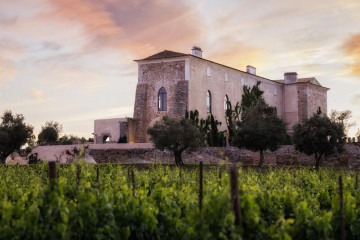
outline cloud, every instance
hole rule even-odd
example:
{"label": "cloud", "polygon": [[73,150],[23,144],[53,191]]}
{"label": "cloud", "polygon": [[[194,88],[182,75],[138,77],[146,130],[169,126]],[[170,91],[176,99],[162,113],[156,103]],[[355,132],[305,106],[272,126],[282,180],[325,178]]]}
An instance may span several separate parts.
{"label": "cloud", "polygon": [[61,45],[58,43],[54,42],[44,41],[42,44],[42,45],[44,49],[48,49],[51,50],[56,51],[61,49]]}
{"label": "cloud", "polygon": [[129,1],[122,0],[118,1],[110,0],[99,1],[91,0],[55,0],[51,2],[56,10],[50,15],[55,15],[61,17],[67,21],[80,23],[84,26],[85,32],[91,39],[91,43],[86,47],[90,51],[97,48],[112,47],[128,50],[137,56],[146,56],[160,50],[162,50],[167,46],[173,49],[179,49],[190,48],[194,42],[198,41],[201,34],[202,25],[198,18],[198,16],[191,6],[178,1],[145,0]]}
{"label": "cloud", "polygon": [[230,40],[225,37],[224,39],[218,39],[213,46],[219,46],[221,47],[209,48],[212,51],[209,54],[209,60],[213,60],[216,62],[238,69],[244,70],[246,65],[252,65],[260,63],[261,55],[261,49],[239,41]]}
{"label": "cloud", "polygon": [[37,89],[33,89],[32,91],[31,89],[30,95],[29,93],[31,99],[37,101],[43,101],[44,99],[43,92],[41,90]]}
{"label": "cloud", "polygon": [[84,24],[87,32],[92,34],[95,39],[100,38],[110,39],[116,37],[120,35],[122,31],[121,27],[116,25],[113,20],[111,14],[105,11],[103,4],[99,2],[84,0],[54,0],[50,2],[56,7],[56,15],[65,17],[69,21],[76,21],[80,22]]}
{"label": "cloud", "polygon": [[4,17],[0,15],[0,26],[5,27],[3,28],[13,26],[17,21],[17,17]]}
{"label": "cloud", "polygon": [[75,66],[71,67],[67,67],[65,68],[59,67],[49,70],[48,77],[53,81],[55,81],[55,87],[59,89],[70,88],[74,88],[78,89],[79,93],[85,91],[83,90],[90,91],[94,91],[100,88],[106,81],[104,77],[97,73],[87,69],[80,67]]}
{"label": "cloud", "polygon": [[16,69],[13,62],[6,59],[0,57],[0,86],[4,85],[8,82],[14,77],[16,73]]}
{"label": "cloud", "polygon": [[346,55],[350,57],[352,59],[352,63],[348,66],[350,69],[351,73],[357,76],[360,76],[360,33],[357,34],[352,36],[347,39],[342,46],[343,49]]}
{"label": "cloud", "polygon": [[352,99],[352,104],[355,105],[359,106],[360,104],[360,94],[356,94]]}

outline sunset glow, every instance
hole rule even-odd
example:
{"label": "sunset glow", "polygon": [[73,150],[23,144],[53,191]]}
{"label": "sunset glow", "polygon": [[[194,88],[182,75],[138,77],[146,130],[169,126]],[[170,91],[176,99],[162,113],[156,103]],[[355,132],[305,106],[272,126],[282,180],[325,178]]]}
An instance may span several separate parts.
{"label": "sunset glow", "polygon": [[87,137],[92,137],[94,119],[132,116],[137,78],[137,64],[132,60],[141,59],[166,49],[178,52],[189,53],[194,44],[202,48],[204,58],[242,70],[248,65],[256,66],[258,75],[272,79],[282,79],[284,72],[297,72],[300,77],[315,77],[323,86],[331,88],[328,94],[328,109],[344,110],[349,108],[358,124],[350,132],[350,136],[354,136],[360,122],[360,0],[337,0],[299,1],[277,0],[260,1],[246,0],[207,1],[143,0],[128,1],[124,0],[0,0],[0,114],[7,110],[23,114],[26,122],[34,126],[36,135],[45,121],[54,120],[62,124],[64,133]]}

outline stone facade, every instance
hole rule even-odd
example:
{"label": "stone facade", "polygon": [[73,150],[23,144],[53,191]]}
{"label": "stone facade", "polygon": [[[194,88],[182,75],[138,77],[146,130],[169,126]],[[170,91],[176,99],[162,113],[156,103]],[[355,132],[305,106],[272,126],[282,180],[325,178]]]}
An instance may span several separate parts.
{"label": "stone facade", "polygon": [[299,110],[298,114],[299,118],[299,122],[303,122],[310,117],[316,112],[319,110],[324,113],[327,113],[327,98],[326,89],[323,88],[313,84],[299,84],[297,85],[298,93],[298,108]]}
{"label": "stone facade", "polygon": [[[185,79],[185,60],[177,60],[175,61],[150,62],[145,64],[139,64],[139,75],[134,108],[134,118],[137,122],[137,128],[136,130],[138,142],[149,142],[150,140],[146,133],[148,127],[152,126],[156,121],[161,119],[165,114],[173,117],[180,116],[184,117],[188,101],[188,83]],[[166,111],[159,111],[158,106],[158,93],[161,88],[165,88],[167,97],[167,107]]]}
{"label": "stone facade", "polygon": [[128,136],[128,122],[127,124],[128,119],[126,118],[114,118],[112,119],[103,119],[95,120],[94,123],[94,143],[105,143],[105,141],[109,142],[110,143],[115,143],[119,141],[120,137]]}
{"label": "stone facade", "polygon": [[[260,82],[260,89],[264,91],[264,99],[270,105],[276,107],[278,115],[287,123],[287,130],[291,134],[293,125],[311,117],[320,108],[323,113],[327,113],[327,101],[326,96],[328,88],[322,87],[315,78],[298,78],[297,72],[285,73],[283,80],[272,80],[256,75],[256,68],[247,65],[247,71],[243,71],[201,58],[203,54],[185,54],[168,51],[164,51],[144,59],[137,60],[139,66],[138,81],[134,110],[134,118],[137,122],[137,128],[138,142],[150,142],[149,138],[146,134],[146,129],[151,126],[165,114],[174,117],[183,117],[186,110],[198,110],[200,118],[206,118],[208,114],[207,103],[207,93],[211,94],[211,112],[217,120],[223,123],[220,130],[226,130],[224,101],[226,96],[233,105],[241,101],[244,84],[251,87]],[[167,97],[167,111],[158,111],[158,93],[161,88],[166,89]]]}
{"label": "stone facade", "polygon": [[[291,135],[293,125],[299,123],[315,114],[320,107],[322,113],[327,113],[327,95],[328,88],[323,87],[315,78],[298,78],[297,72],[289,72],[284,74],[284,79],[278,80],[272,80],[256,75],[256,68],[249,66],[243,71],[236,69],[202,58],[202,50],[194,47],[193,54],[178,53],[167,50],[137,61],[138,65],[138,80],[135,98],[133,120],[127,119],[128,128],[126,132],[129,142],[136,143],[151,142],[146,130],[164,116],[179,117],[185,116],[186,110],[199,110],[199,118],[208,118],[207,96],[211,95],[211,112],[218,121],[223,122],[219,130],[226,130],[225,109],[225,97],[234,105],[242,100],[243,86],[253,86],[260,81],[260,89],[264,91],[263,97],[269,105],[276,107],[278,116],[282,118],[287,124],[287,130]],[[164,108],[160,107],[165,104]]]}

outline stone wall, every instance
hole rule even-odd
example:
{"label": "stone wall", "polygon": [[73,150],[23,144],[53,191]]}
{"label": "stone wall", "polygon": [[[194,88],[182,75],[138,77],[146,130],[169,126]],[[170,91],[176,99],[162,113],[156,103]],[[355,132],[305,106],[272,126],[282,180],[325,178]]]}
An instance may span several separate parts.
{"label": "stone wall", "polygon": [[259,81],[261,82],[260,87],[264,92],[265,101],[270,105],[276,107],[279,116],[283,117],[283,84],[252,74],[199,58],[190,57],[190,69],[189,92],[189,110],[199,110],[199,117],[204,119],[208,117],[206,99],[207,101],[207,91],[210,91],[211,95],[211,105],[212,113],[216,119],[222,123],[219,130],[226,130],[226,124],[224,104],[224,99],[226,94],[234,107],[237,102],[241,102],[244,85],[252,87]]}
{"label": "stone wall", "polygon": [[[89,154],[99,163],[155,163],[174,163],[173,153],[169,152],[158,151],[151,147],[147,147],[145,148],[117,149],[90,149]],[[233,147],[217,148],[204,148],[192,153],[183,153],[183,159],[184,163],[199,163],[201,160],[205,163],[238,162],[248,165],[259,164],[259,153]],[[276,152],[265,151],[265,164],[288,165],[314,165],[314,157],[297,152],[292,145],[287,145],[285,146],[281,146]],[[334,156],[323,159],[323,166],[333,167],[344,166],[360,169],[360,144],[346,144],[344,153],[338,156]]]}
{"label": "stone wall", "polygon": [[308,117],[310,117],[316,113],[320,106],[322,113],[327,114],[327,89],[313,84],[306,84],[308,85],[307,90],[308,94],[307,107],[307,113]]}
{"label": "stone wall", "polygon": [[327,114],[327,89],[310,83],[299,83],[298,85],[297,83],[298,93],[298,106],[299,122],[302,123],[307,119],[311,117],[315,114],[316,114],[319,108],[321,109],[322,113]]}
{"label": "stone wall", "polygon": [[305,84],[298,84],[297,88],[298,90],[298,115],[299,123],[303,123],[309,118],[307,110],[308,102],[307,89],[307,85]]}
{"label": "stone wall", "polygon": [[176,90],[174,108],[174,112],[173,110],[174,115],[179,116],[185,116],[188,104],[188,81],[180,81],[177,83]]}
{"label": "stone wall", "polygon": [[[150,140],[146,133],[148,127],[152,126],[156,121],[160,120],[162,116],[167,115],[172,117],[183,116],[187,107],[188,85],[185,79],[185,60],[179,60],[177,61],[170,61],[147,63],[139,64],[139,78],[136,92],[136,96],[134,110],[134,119],[137,122],[136,135],[137,142],[149,142]],[[167,95],[167,111],[158,111],[158,93],[161,87],[165,88]]]}
{"label": "stone wall", "polygon": [[133,117],[135,121],[135,126],[133,130],[134,133],[133,138],[135,142],[144,142],[146,138],[146,132],[144,132],[144,128],[142,128],[143,124],[147,122],[147,84],[145,83],[139,83],[137,86],[136,91],[134,109],[134,115]]}

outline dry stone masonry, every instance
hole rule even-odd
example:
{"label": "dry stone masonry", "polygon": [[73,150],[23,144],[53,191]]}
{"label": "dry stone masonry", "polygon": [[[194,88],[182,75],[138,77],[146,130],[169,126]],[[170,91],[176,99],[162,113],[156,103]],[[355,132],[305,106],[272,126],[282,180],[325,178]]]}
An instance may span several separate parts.
{"label": "dry stone masonry", "polygon": [[[200,118],[206,118],[209,113],[207,108],[208,92],[211,97],[211,112],[217,120],[223,123],[220,130],[226,130],[225,118],[224,99],[227,98],[234,104],[241,101],[244,85],[254,86],[257,82],[261,82],[260,89],[264,91],[264,98],[269,105],[276,107],[278,114],[287,124],[287,130],[291,134],[293,125],[301,122],[315,114],[319,109],[326,114],[327,110],[327,94],[328,88],[322,86],[314,77],[306,78],[298,78],[297,72],[288,72],[284,74],[284,79],[278,80],[272,80],[256,75],[256,68],[248,65],[245,72],[202,58],[202,50],[198,47],[194,47],[191,54],[180,53],[166,50],[137,61],[138,65],[138,81],[135,96],[133,119],[127,118],[127,130],[123,127],[117,128],[109,127],[101,129],[95,127],[95,140],[99,139],[105,134],[113,136],[127,136],[128,142],[135,143],[142,143],[151,142],[147,133],[147,128],[151,126],[165,115],[173,117],[184,117],[186,110],[198,110]],[[105,119],[103,120],[95,120],[95,124],[119,124]],[[110,130],[122,132],[106,133]],[[99,140],[94,143],[101,143]]]}

